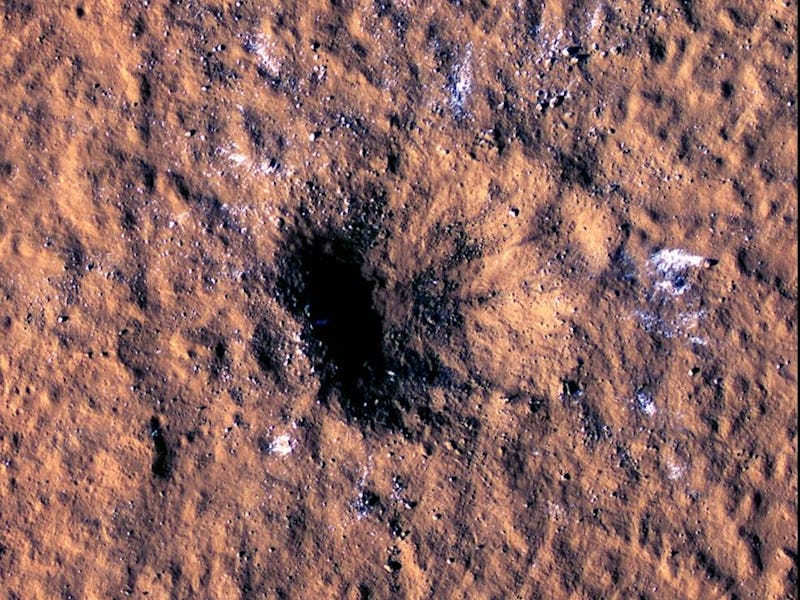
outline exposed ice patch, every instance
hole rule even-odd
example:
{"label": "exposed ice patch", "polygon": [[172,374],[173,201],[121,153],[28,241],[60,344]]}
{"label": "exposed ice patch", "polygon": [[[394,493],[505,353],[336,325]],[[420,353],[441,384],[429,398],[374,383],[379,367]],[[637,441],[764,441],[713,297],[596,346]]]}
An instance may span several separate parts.
{"label": "exposed ice patch", "polygon": [[560,505],[551,501],[547,501],[547,509],[548,517],[552,520],[556,521],[560,521],[564,519],[567,515],[567,511]]}
{"label": "exposed ice patch", "polygon": [[278,172],[279,166],[278,162],[274,159],[260,161],[252,159],[251,157],[241,152],[235,142],[231,142],[228,147],[221,147],[217,148],[217,153],[222,156],[228,159],[233,165],[242,170],[248,175],[272,175]]}
{"label": "exposed ice patch", "polygon": [[472,90],[473,82],[472,59],[472,49],[470,44],[466,49],[464,57],[462,61],[456,65],[449,78],[449,82],[450,100],[451,108],[457,117],[463,117],[466,113],[466,106],[468,98]]}
{"label": "exposed ice patch", "polygon": [[655,415],[656,411],[655,403],[652,394],[643,390],[641,390],[636,393],[635,401],[637,409],[649,416]]}
{"label": "exposed ice patch", "polygon": [[678,335],[686,336],[693,344],[706,345],[707,341],[700,336],[690,334],[698,329],[705,314],[703,311],[687,312],[676,312],[663,306],[656,312],[637,310],[634,314],[647,331],[657,333],[665,338],[672,338]]}
{"label": "exposed ice patch", "polygon": [[258,58],[260,68],[273,79],[278,78],[280,74],[281,62],[276,58],[271,50],[274,48],[275,44],[266,40],[265,36],[261,34],[257,34],[246,39],[243,46],[246,52],[253,54]]}
{"label": "exposed ice patch", "polygon": [[693,330],[698,328],[705,314],[705,310],[700,310],[696,311],[679,313],[676,322],[677,326],[683,331]]}
{"label": "exposed ice patch", "polygon": [[588,28],[588,33],[592,34],[599,31],[600,26],[603,24],[603,16],[604,8],[602,4],[597,4],[593,12]]}
{"label": "exposed ice patch", "polygon": [[[666,338],[680,336],[689,339],[692,344],[707,345],[706,340],[698,333],[706,314],[701,308],[702,304],[701,293],[694,289],[692,282],[692,270],[713,265],[717,261],[679,249],[663,249],[653,253],[649,258],[642,282],[641,307],[633,313],[647,331],[656,333]],[[635,271],[628,280],[634,281]]]}
{"label": "exposed ice patch", "polygon": [[677,249],[663,249],[654,253],[651,257],[651,262],[656,268],[660,272],[666,276],[670,275],[678,271],[686,269],[690,267],[700,267],[705,263],[706,259],[701,256],[691,254],[683,250]]}
{"label": "exposed ice patch", "polygon": [[281,456],[285,456],[291,453],[295,446],[295,441],[287,434],[283,434],[273,439],[269,446],[269,452]]}
{"label": "exposed ice patch", "polygon": [[655,289],[674,295],[682,295],[689,287],[687,273],[689,269],[701,267],[706,264],[707,259],[698,255],[694,255],[679,249],[662,249],[651,256],[650,263],[660,279],[655,282]]}
{"label": "exposed ice patch", "polygon": [[234,152],[228,154],[228,157],[235,165],[249,167],[251,162],[249,158],[243,154]]}
{"label": "exposed ice patch", "polygon": [[672,461],[668,461],[666,465],[667,469],[667,474],[670,479],[674,481],[679,479],[683,477],[686,473],[686,469],[685,465],[679,464]]}

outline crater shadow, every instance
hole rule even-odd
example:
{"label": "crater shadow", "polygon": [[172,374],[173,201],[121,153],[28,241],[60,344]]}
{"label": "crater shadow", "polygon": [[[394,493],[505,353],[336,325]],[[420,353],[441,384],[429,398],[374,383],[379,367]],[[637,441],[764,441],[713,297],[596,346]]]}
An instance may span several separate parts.
{"label": "crater shadow", "polygon": [[365,257],[358,245],[341,234],[300,235],[290,242],[287,253],[281,263],[278,295],[282,302],[303,324],[302,336],[309,356],[320,379],[320,402],[327,403],[336,397],[347,418],[368,426],[383,427],[394,430],[403,430],[402,413],[396,399],[396,385],[384,349],[384,324],[383,310],[374,293],[378,282],[365,273]]}

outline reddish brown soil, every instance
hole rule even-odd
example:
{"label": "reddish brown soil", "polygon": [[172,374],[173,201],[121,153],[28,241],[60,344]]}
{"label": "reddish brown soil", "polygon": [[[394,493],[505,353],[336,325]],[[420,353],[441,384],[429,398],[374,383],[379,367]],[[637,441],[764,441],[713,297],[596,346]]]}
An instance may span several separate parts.
{"label": "reddish brown soil", "polygon": [[794,2],[683,1],[414,1],[204,2],[191,0],[55,2],[4,0],[0,8],[0,587],[2,599],[97,598],[797,598],[797,8]]}

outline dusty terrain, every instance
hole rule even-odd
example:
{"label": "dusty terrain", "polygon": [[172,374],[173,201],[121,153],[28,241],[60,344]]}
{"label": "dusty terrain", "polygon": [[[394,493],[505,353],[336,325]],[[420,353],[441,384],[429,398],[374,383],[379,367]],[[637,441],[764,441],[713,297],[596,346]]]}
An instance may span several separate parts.
{"label": "dusty terrain", "polygon": [[797,8],[794,2],[693,1],[359,1],[261,2],[3,0],[0,14],[0,598],[98,598],[797,598]]}

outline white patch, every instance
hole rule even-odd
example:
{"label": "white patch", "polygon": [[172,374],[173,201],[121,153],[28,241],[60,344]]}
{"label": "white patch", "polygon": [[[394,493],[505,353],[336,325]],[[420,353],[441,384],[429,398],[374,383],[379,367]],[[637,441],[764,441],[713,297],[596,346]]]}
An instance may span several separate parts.
{"label": "white patch", "polygon": [[463,116],[466,112],[466,104],[469,96],[472,90],[473,82],[473,74],[471,62],[472,51],[471,45],[467,47],[464,58],[455,68],[451,76],[450,97],[451,107],[457,116]]}
{"label": "white patch", "polygon": [[669,461],[666,466],[667,466],[668,475],[669,479],[673,480],[677,480],[681,478],[685,475],[686,469],[684,465],[677,464],[671,461]]}
{"label": "white patch", "polygon": [[650,257],[644,287],[646,305],[634,313],[646,330],[657,333],[665,338],[684,337],[694,344],[704,345],[708,343],[698,334],[706,314],[700,307],[701,297],[693,288],[690,270],[701,268],[709,264],[707,258],[678,249],[663,249],[653,253]]}
{"label": "white patch", "polygon": [[551,520],[560,521],[564,519],[567,515],[566,510],[558,504],[548,500],[547,506],[547,510],[548,516]]}
{"label": "white patch", "polygon": [[655,415],[656,409],[654,399],[650,393],[643,391],[637,392],[635,400],[637,408],[643,413],[649,416]]}
{"label": "white patch", "polygon": [[705,310],[698,310],[700,311],[688,312],[681,312],[676,320],[678,326],[682,332],[687,332],[699,328],[701,320],[705,315]]}
{"label": "white patch", "polygon": [[696,268],[701,266],[705,263],[706,259],[701,256],[691,254],[679,249],[664,249],[654,253],[651,257],[650,262],[663,277],[672,277],[689,268]]}
{"label": "white patch", "polygon": [[245,167],[249,168],[252,162],[246,155],[239,153],[234,152],[228,154],[228,159],[236,165],[241,167]]}
{"label": "white patch", "polygon": [[255,54],[259,61],[259,66],[265,70],[271,77],[276,78],[280,75],[281,63],[274,55],[271,51],[275,46],[275,44],[266,40],[264,35],[259,34],[248,39],[245,45],[246,50]]}
{"label": "white patch", "polygon": [[249,176],[260,175],[272,175],[276,173],[278,169],[278,164],[275,160],[256,161],[247,155],[239,151],[238,147],[235,142],[231,142],[228,147],[221,147],[217,149],[217,153],[226,158],[235,166]]}
{"label": "white patch", "polygon": [[592,16],[588,29],[590,34],[596,32],[603,23],[603,6],[600,4],[598,4],[595,9]]}
{"label": "white patch", "polygon": [[270,444],[269,449],[270,453],[279,455],[280,456],[285,456],[291,453],[296,445],[293,439],[286,433],[275,438]]}
{"label": "white patch", "polygon": [[635,310],[634,315],[644,327],[646,331],[650,332],[652,331],[656,331],[666,337],[672,337],[672,333],[664,329],[661,319],[652,313],[647,311]]}

